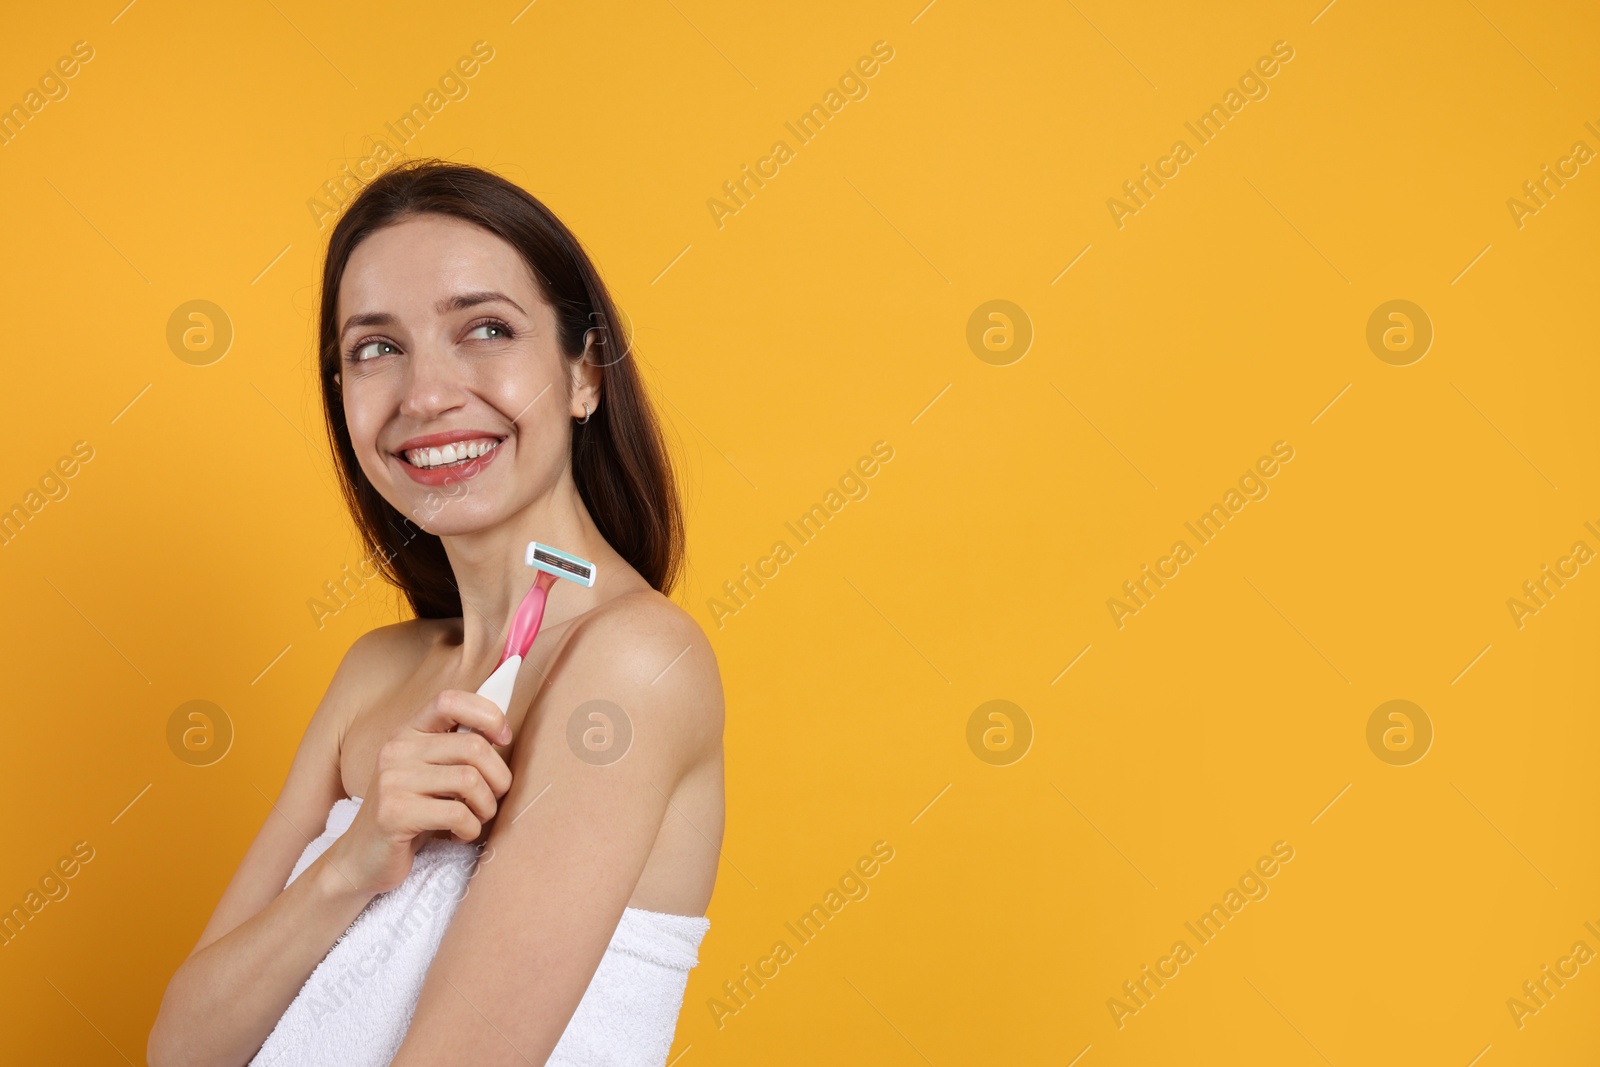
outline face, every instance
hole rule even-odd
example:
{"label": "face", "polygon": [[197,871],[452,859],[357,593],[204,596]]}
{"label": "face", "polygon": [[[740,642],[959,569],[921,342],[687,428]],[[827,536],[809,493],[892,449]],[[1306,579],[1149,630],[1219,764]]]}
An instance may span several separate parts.
{"label": "face", "polygon": [[481,228],[452,217],[425,215],[380,229],[355,247],[342,277],[337,300],[340,358],[339,385],[354,452],[364,473],[389,503],[430,533],[449,535],[483,529],[506,519],[555,486],[569,465],[570,419],[599,403],[594,383],[583,378],[584,364],[567,359],[559,349],[554,310],[540,295],[531,272],[511,244]]}

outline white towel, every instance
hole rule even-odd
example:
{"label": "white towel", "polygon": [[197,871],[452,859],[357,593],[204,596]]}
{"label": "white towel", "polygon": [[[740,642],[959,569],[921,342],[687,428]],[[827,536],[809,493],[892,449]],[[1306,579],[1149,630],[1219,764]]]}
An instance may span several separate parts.
{"label": "white towel", "polygon": [[[403,884],[373,898],[317,966],[254,1058],[249,1067],[387,1067],[407,1032],[426,973],[473,872],[480,851],[476,845],[436,838],[420,848]],[[708,917],[669,914],[627,907],[579,1005],[547,1063],[553,1067],[661,1067],[670,1050],[689,972],[698,963],[697,949],[709,927]],[[308,845],[290,875],[289,884],[350,827],[362,798],[336,800],[322,835]]]}
{"label": "white towel", "polygon": [[567,1028],[547,1061],[547,1067],[663,1067],[670,1051],[690,969],[698,964],[697,949],[710,925],[707,917],[670,914],[627,907],[609,945]]}

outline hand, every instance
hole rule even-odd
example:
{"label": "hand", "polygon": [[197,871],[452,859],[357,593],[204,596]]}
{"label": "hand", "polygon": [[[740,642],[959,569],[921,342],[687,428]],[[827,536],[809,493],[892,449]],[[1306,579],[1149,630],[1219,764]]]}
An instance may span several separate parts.
{"label": "hand", "polygon": [[[410,872],[415,854],[432,836],[432,831],[447,831],[457,841],[474,842],[512,784],[512,772],[488,739],[503,745],[511,741],[511,731],[503,713],[490,699],[464,690],[445,689],[390,736],[379,751],[374,776],[351,827],[330,847],[331,862],[363,892],[382,893],[399,886]],[[457,723],[466,725],[470,732],[456,732]]]}

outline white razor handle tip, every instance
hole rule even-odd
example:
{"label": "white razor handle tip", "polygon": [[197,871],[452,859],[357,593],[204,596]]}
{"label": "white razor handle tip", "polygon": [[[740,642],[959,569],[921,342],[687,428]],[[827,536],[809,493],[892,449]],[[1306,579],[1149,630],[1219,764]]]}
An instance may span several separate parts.
{"label": "white razor handle tip", "polygon": [[[477,690],[478,695],[487,697],[505,714],[508,708],[522,657],[514,654],[503,662]],[[459,732],[470,732],[470,728],[460,723],[455,729]]]}

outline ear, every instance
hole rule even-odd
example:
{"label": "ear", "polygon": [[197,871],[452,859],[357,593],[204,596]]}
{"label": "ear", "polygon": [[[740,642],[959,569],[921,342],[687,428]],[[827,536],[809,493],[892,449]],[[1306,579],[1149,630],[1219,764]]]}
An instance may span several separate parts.
{"label": "ear", "polygon": [[338,371],[331,377],[336,386],[341,386],[341,375]]}
{"label": "ear", "polygon": [[602,370],[590,360],[596,354],[595,331],[591,330],[586,336],[585,349],[582,358],[568,362],[571,386],[570,412],[573,418],[580,419],[584,417],[583,405],[587,404],[590,415],[600,406]]}

